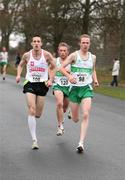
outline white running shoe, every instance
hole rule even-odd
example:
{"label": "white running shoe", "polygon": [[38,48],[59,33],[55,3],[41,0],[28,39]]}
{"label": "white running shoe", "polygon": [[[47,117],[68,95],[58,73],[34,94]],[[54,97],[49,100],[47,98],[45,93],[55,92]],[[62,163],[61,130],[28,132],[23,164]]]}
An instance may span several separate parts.
{"label": "white running shoe", "polygon": [[84,151],[84,147],[83,143],[79,143],[78,148],[77,146],[76,150],[78,153],[83,153]]}
{"label": "white running shoe", "polygon": [[62,136],[64,133],[64,127],[58,127],[56,135],[58,136]]}
{"label": "white running shoe", "polygon": [[33,141],[32,148],[32,150],[38,150],[39,148],[37,141]]}

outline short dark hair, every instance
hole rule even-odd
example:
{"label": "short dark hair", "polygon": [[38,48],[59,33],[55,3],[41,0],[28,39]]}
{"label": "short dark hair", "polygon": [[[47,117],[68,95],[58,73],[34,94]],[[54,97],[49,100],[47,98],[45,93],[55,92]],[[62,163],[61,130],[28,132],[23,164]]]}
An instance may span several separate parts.
{"label": "short dark hair", "polygon": [[41,36],[37,34],[35,34],[31,37],[40,37],[41,39]]}
{"label": "short dark hair", "polygon": [[32,37],[32,41],[34,37],[39,37],[41,40],[42,42],[42,39],[40,35],[36,34],[35,33]]}
{"label": "short dark hair", "polygon": [[62,46],[67,47],[68,51],[70,50],[70,46],[66,43],[64,42],[60,42],[58,46],[58,48]]}

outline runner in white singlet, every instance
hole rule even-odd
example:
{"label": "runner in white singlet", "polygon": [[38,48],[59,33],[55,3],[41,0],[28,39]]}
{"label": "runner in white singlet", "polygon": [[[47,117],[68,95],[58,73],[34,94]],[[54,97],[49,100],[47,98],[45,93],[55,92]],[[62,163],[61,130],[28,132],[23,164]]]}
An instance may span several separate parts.
{"label": "runner in white singlet", "polygon": [[2,51],[1,53],[0,51],[0,62],[1,72],[3,76],[3,80],[5,80],[7,71],[8,57],[8,53],[5,46],[4,48],[3,46]]}
{"label": "runner in white singlet", "polygon": [[[24,84],[23,91],[26,95],[27,102],[28,108],[28,124],[32,139],[33,140],[32,149],[36,149],[40,148],[38,146],[36,134],[36,119],[40,117],[42,113],[44,104],[44,100],[46,95],[48,91],[48,87],[51,86],[55,75],[55,65],[53,56],[49,52],[42,49],[41,50],[42,42],[41,37],[37,35],[32,38],[32,42],[31,44],[33,48],[33,49],[28,52],[24,54],[18,67],[17,70],[16,82],[19,83],[21,78],[21,74],[23,69],[23,66],[26,65],[27,67],[26,71],[26,75]],[[49,74],[48,71],[49,67],[51,70]]]}

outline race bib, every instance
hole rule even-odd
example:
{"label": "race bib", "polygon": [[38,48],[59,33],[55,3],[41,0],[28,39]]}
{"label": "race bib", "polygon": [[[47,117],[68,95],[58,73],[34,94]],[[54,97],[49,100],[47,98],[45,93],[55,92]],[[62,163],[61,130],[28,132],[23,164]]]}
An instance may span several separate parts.
{"label": "race bib", "polygon": [[86,81],[86,76],[88,75],[80,73],[79,74],[75,74],[75,78],[78,85],[83,85]]}
{"label": "race bib", "polygon": [[32,75],[32,78],[33,82],[40,82],[40,80],[41,76],[39,75]]}
{"label": "race bib", "polygon": [[77,79],[79,83],[81,83],[85,81],[85,75],[83,74],[79,74],[78,76],[77,74]]}
{"label": "race bib", "polygon": [[60,85],[63,86],[68,86],[68,79],[63,77],[64,78],[60,78]]}

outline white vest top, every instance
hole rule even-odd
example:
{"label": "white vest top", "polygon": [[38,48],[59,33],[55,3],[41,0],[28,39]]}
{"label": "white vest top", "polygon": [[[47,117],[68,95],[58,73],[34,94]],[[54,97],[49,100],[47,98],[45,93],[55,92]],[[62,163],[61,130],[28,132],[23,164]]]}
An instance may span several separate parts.
{"label": "white vest top", "polygon": [[1,52],[0,55],[0,61],[3,62],[8,62],[8,52]]}
{"label": "white vest top", "polygon": [[32,54],[32,50],[30,50],[30,58],[27,64],[27,68],[26,79],[27,80],[31,82],[43,82],[48,80],[48,63],[47,63],[45,58],[44,55],[43,50],[41,50],[41,56],[39,60],[34,59],[33,55]]}
{"label": "white vest top", "polygon": [[[56,85],[57,84],[61,86],[69,86],[70,84],[67,77],[62,74],[61,72],[57,71],[54,79],[54,84],[52,85]],[[60,61],[60,57],[59,56],[56,60],[56,65],[58,69],[61,65]],[[65,69],[70,72],[70,65],[68,65]]]}
{"label": "white vest top", "polygon": [[75,78],[77,82],[76,84],[72,84],[72,86],[85,86],[92,83],[92,79],[93,67],[93,60],[92,55],[89,51],[88,54],[88,58],[89,59],[85,60],[80,57],[79,51],[76,51],[76,61],[75,63],[71,65],[71,73]]}

